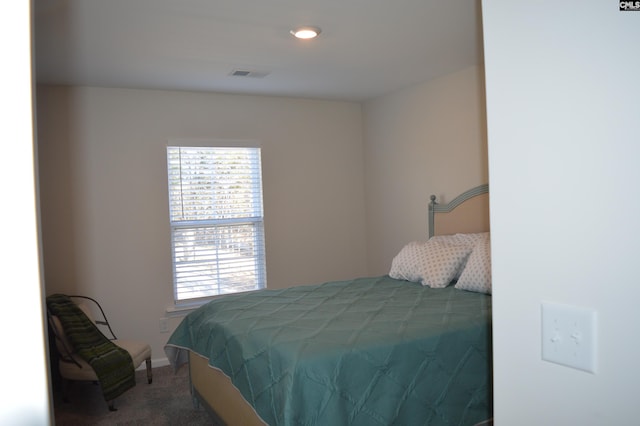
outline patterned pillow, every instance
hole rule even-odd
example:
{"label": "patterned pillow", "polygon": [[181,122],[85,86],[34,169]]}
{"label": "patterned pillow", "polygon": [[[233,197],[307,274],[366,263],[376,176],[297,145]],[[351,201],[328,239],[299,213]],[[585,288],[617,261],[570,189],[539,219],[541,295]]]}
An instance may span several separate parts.
{"label": "patterned pillow", "polygon": [[401,250],[393,259],[389,276],[393,278],[414,282],[418,282],[422,279],[419,266],[422,252],[423,251],[422,246],[427,243],[423,242],[416,241],[406,244]]}
{"label": "patterned pillow", "polygon": [[416,282],[420,282],[424,285],[434,288],[443,288],[449,285],[471,252],[472,248],[465,244],[454,244],[436,238],[432,238],[426,242],[414,242],[407,244],[393,260],[389,275],[393,278]]}
{"label": "patterned pillow", "polygon": [[[464,245],[470,248],[470,252],[473,248],[479,241],[483,241],[489,238],[489,232],[484,232],[482,233],[460,233],[448,235],[442,235],[431,237],[431,240],[437,240],[447,244],[456,245]],[[459,279],[462,272],[464,268],[466,263],[462,262],[455,275],[454,279]]]}
{"label": "patterned pillow", "polygon": [[448,239],[452,243],[463,244],[467,244],[473,246],[480,241],[485,241],[490,236],[489,232],[483,232],[479,233],[459,233],[451,235],[447,235],[432,237],[437,238]]}
{"label": "patterned pillow", "polygon": [[455,286],[456,288],[475,292],[487,293],[491,293],[491,250],[490,237],[476,243],[467,261],[463,271]]}

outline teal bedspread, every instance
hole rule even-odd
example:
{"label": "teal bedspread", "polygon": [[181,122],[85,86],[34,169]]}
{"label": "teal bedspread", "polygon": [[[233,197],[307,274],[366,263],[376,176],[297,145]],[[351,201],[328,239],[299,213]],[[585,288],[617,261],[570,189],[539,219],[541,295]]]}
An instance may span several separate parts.
{"label": "teal bedspread", "polygon": [[384,276],[226,296],[210,302],[187,316],[171,336],[164,350],[175,367],[187,349],[209,358],[209,364],[223,371],[262,418],[270,425],[469,425],[491,418],[491,296],[459,290],[453,287],[434,289]]}

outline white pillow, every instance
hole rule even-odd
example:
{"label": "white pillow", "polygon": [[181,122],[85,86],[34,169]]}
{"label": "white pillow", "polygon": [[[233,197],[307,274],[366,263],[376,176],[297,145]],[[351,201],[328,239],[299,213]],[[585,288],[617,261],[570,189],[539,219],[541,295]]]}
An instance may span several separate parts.
{"label": "white pillow", "polygon": [[407,244],[393,260],[389,275],[393,278],[416,282],[420,282],[424,285],[434,288],[444,288],[451,283],[471,252],[472,247],[468,245],[449,242],[440,238],[435,237],[425,242],[414,242]]}
{"label": "white pillow", "polygon": [[394,257],[389,274],[392,278],[410,281],[413,282],[418,282],[422,279],[420,271],[421,270],[420,266],[423,248],[422,247],[427,242],[413,241],[404,246],[398,254]]}
{"label": "white pillow", "polygon": [[455,288],[469,291],[485,293],[491,293],[491,249],[490,238],[482,239],[476,243],[456,284]]}
{"label": "white pillow", "polygon": [[[484,232],[480,233],[460,233],[448,235],[431,236],[431,240],[436,240],[447,244],[456,245],[463,245],[469,248],[471,252],[476,244],[480,241],[483,241],[489,238],[489,232]],[[459,279],[466,264],[464,261],[460,265],[454,276],[454,279]]]}
{"label": "white pillow", "polygon": [[478,242],[483,241],[489,238],[490,232],[484,232],[482,233],[461,233],[446,235],[439,235],[431,237],[431,240],[436,240],[447,244],[458,245],[465,245],[473,249],[473,248]]}

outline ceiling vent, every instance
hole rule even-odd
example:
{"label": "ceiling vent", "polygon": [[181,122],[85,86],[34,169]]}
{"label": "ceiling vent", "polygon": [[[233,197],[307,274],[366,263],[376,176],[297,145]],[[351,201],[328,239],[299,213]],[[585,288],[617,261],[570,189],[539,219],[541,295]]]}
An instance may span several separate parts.
{"label": "ceiling vent", "polygon": [[230,74],[231,76],[238,77],[260,78],[264,78],[266,76],[271,73],[268,71],[261,71],[242,69],[234,69]]}

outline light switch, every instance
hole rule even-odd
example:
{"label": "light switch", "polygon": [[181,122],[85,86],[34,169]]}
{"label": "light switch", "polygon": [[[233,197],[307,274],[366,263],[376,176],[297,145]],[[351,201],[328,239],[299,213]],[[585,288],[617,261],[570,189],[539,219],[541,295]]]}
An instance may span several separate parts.
{"label": "light switch", "polygon": [[597,319],[595,310],[586,308],[554,303],[542,303],[542,359],[548,361],[585,371],[595,373],[596,367],[596,337]]}

